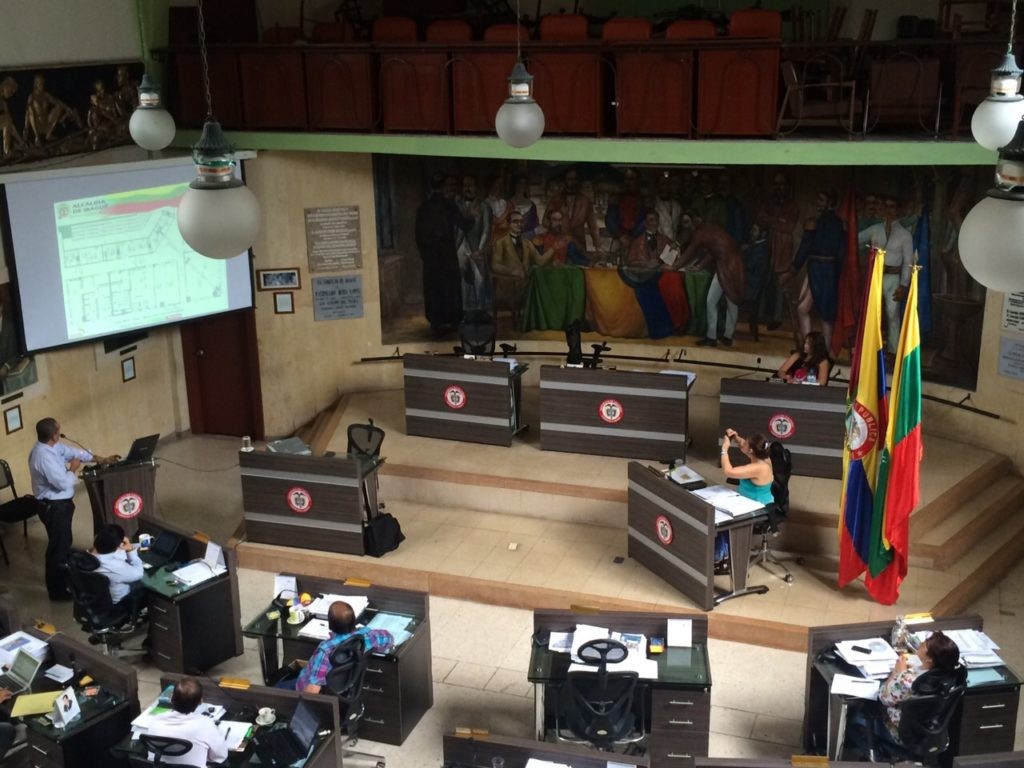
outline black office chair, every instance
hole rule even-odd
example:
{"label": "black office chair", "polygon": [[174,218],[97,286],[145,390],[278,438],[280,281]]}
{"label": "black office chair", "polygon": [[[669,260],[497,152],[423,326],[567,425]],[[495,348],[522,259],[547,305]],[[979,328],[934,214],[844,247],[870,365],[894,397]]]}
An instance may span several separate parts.
{"label": "black office chair", "polygon": [[[750,565],[758,565],[788,583],[792,583],[794,577],[786,565],[771,551],[770,540],[780,533],[780,524],[786,519],[789,509],[789,483],[792,472],[792,461],[790,451],[778,441],[773,441],[769,446],[769,458],[772,464],[773,478],[771,487],[774,503],[766,507],[768,515],[765,521],[757,524],[753,528],[754,536],[760,536],[760,543],[751,555]],[[776,574],[768,567],[769,563],[781,569],[783,575]]]}
{"label": "black office chair", "polygon": [[[582,663],[598,667],[596,672],[573,671],[568,673],[564,684],[558,692],[558,699],[555,735],[558,740],[586,743],[604,751],[611,751],[613,746],[638,742],[644,738],[644,697],[638,694],[638,674],[634,672],[607,672],[607,664],[619,662],[627,658],[628,650],[622,643],[608,639],[596,639],[581,645],[577,653]],[[563,731],[567,728],[571,737]]]}
{"label": "black office chair", "polygon": [[370,457],[378,457],[386,434],[383,429],[374,425],[373,419],[369,418],[367,424],[358,423],[350,424],[347,429],[347,453]]}
{"label": "black office chair", "polygon": [[[330,658],[330,667],[325,680],[327,690],[338,698],[341,733],[347,737],[349,746],[353,746],[358,740],[358,729],[364,713],[363,697],[363,684],[369,656],[365,646],[364,638],[360,635],[353,635],[332,651]],[[385,757],[368,753],[345,749],[342,758],[357,756],[375,759],[378,768],[384,768]]]}
{"label": "black office chair", "polygon": [[[912,695],[898,704],[900,712],[899,741],[894,741],[885,726],[869,727],[864,731],[864,741],[853,739],[854,747],[860,747],[872,762],[888,762],[911,761],[932,766],[949,763],[950,725],[957,712],[967,686],[967,669],[959,664],[951,673],[932,670],[923,673],[915,680],[911,690]],[[872,716],[884,724],[887,715],[882,706],[876,703]]]}
{"label": "black office chair", "polygon": [[492,316],[484,310],[471,310],[465,314],[458,328],[460,340],[460,345],[454,348],[456,354],[480,356],[493,356],[496,342],[496,324]]}
{"label": "black office chair", "polygon": [[[139,741],[145,751],[144,755],[132,752],[129,756],[129,764],[138,768],[156,768],[164,763],[164,757],[179,758],[190,752],[193,747],[193,742],[178,738],[144,734],[139,735]],[[154,755],[152,760],[147,756],[151,753]],[[181,766],[181,763],[174,763]]]}
{"label": "black office chair", "polygon": [[[0,458],[0,491],[8,487],[12,494],[12,499],[0,505],[0,523],[10,523],[23,522],[23,534],[27,539],[27,522],[38,515],[38,503],[34,496],[30,495],[19,496],[16,489],[12,472],[8,463]],[[3,543],[3,538],[0,534],[0,552],[3,556],[5,563],[9,565],[9,559]]]}
{"label": "black office chair", "polygon": [[147,622],[143,615],[133,616],[131,608],[122,603],[114,604],[111,600],[107,576],[95,572],[100,563],[95,556],[85,551],[72,549],[62,567],[65,572],[73,600],[73,615],[83,631],[89,632],[88,643],[102,646],[105,654],[115,656],[145,652],[143,648],[123,648],[124,641],[145,631]]}

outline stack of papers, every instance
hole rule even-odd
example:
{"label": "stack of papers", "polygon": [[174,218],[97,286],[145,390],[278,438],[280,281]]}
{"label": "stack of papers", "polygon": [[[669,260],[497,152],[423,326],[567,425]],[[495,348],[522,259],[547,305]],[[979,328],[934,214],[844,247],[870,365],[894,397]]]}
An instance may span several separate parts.
{"label": "stack of papers", "polygon": [[11,666],[18,651],[23,649],[32,656],[38,659],[45,659],[48,649],[46,641],[37,639],[23,631],[17,631],[0,640],[0,665]]}
{"label": "stack of papers", "polygon": [[253,730],[253,724],[248,722],[223,720],[218,725],[218,730],[224,738],[227,749],[231,751],[236,751],[240,749],[244,741],[250,737]]}
{"label": "stack of papers", "polygon": [[298,636],[322,641],[328,639],[330,635],[330,630],[326,620],[314,618],[307,622],[298,632]]}
{"label": "stack of papers", "polygon": [[674,482],[683,485],[687,485],[692,483],[705,482],[705,478],[684,464],[680,464],[673,468],[668,474],[668,478]]}
{"label": "stack of papers", "polygon": [[69,667],[59,664],[54,664],[44,673],[46,677],[59,683],[65,683],[71,680],[74,674],[73,669]]}
{"label": "stack of papers", "polygon": [[398,647],[412,636],[407,628],[413,618],[409,616],[380,612],[366,625],[368,628],[388,630],[394,639],[394,647]]}
{"label": "stack of papers", "polygon": [[862,678],[841,674],[836,674],[832,681],[830,692],[834,694],[852,696],[859,698],[872,700],[877,699],[880,685],[879,680]]}
{"label": "stack of papers", "polygon": [[182,567],[172,572],[172,576],[186,586],[192,587],[214,578],[226,572],[226,568],[222,566],[214,566],[205,560],[200,560]]}
{"label": "stack of papers", "polygon": [[581,663],[577,654],[578,650],[584,643],[597,639],[612,639],[622,643],[628,648],[627,658],[620,663],[610,663],[605,666],[608,671],[634,671],[643,679],[658,680],[658,663],[656,659],[648,659],[646,655],[647,647],[647,637],[641,634],[612,632],[608,628],[585,624],[577,624],[575,631],[571,633],[550,632],[549,649],[556,652],[570,652],[572,661],[569,667],[569,671],[597,672],[598,666]]}
{"label": "stack of papers", "polygon": [[306,609],[313,615],[318,618],[326,618],[330,606],[333,602],[340,601],[348,603],[352,608],[355,616],[358,618],[367,607],[370,601],[365,596],[357,595],[323,594],[317,597],[314,600]]}
{"label": "stack of papers", "polygon": [[[947,630],[943,633],[954,641],[959,648],[963,664],[970,668],[978,668],[1000,666],[1005,663],[997,653],[999,646],[982,631],[970,629]],[[911,637],[912,642],[916,647],[932,633],[928,632],[914,632]]]}
{"label": "stack of papers", "polygon": [[716,513],[715,520],[716,524],[728,521],[733,518],[759,511],[764,507],[761,503],[743,496],[729,486],[717,485],[693,491],[695,495],[714,505]]}
{"label": "stack of papers", "polygon": [[836,642],[836,653],[844,660],[857,668],[865,678],[885,679],[891,671],[897,660],[897,654],[890,644],[882,638],[875,637],[858,640]]}

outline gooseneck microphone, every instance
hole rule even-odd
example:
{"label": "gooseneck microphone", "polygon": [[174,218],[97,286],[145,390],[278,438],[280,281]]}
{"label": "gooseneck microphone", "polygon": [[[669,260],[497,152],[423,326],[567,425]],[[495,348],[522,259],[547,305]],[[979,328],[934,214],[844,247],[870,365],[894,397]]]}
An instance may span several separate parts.
{"label": "gooseneck microphone", "polygon": [[73,443],[77,446],[90,453],[91,454],[95,455],[93,451],[76,440],[67,436],[65,433],[59,433],[60,438],[67,440]]}

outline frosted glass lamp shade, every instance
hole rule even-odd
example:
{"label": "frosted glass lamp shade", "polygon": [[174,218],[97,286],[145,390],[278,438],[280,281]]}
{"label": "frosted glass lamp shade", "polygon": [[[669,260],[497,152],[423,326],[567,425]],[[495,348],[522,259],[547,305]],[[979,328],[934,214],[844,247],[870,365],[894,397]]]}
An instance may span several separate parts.
{"label": "frosted glass lamp shade", "polygon": [[532,99],[524,100],[510,98],[503,103],[496,114],[495,124],[496,132],[503,142],[511,147],[520,148],[528,147],[536,142],[543,134],[545,123],[543,111]]}
{"label": "frosted glass lamp shade", "polygon": [[240,182],[236,185],[217,188],[198,188],[194,185],[189,188],[179,204],[177,215],[178,226],[184,240],[194,250],[202,255],[217,259],[228,259],[246,252],[253,242],[260,229],[260,208],[255,196],[249,188]]}
{"label": "frosted glass lamp shade", "polygon": [[173,118],[164,108],[139,107],[132,113],[129,123],[129,132],[134,142],[144,149],[151,151],[159,151],[169,146],[174,137],[176,128]]}
{"label": "frosted glass lamp shade", "polygon": [[1009,98],[987,98],[975,109],[971,122],[971,131],[976,142],[989,150],[996,151],[1010,142],[1024,113],[1024,97],[1018,96]]}
{"label": "frosted glass lamp shade", "polygon": [[1024,291],[1024,200],[1017,200],[986,196],[965,217],[960,231],[958,244],[962,263],[972,277],[987,288],[1005,293]]}

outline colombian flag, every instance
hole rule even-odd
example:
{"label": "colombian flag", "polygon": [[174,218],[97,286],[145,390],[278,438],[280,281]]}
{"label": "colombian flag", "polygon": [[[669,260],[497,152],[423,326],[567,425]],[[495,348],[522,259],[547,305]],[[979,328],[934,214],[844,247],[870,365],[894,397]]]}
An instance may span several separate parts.
{"label": "colombian flag", "polygon": [[907,572],[909,517],[919,501],[919,466],[923,451],[921,431],[921,380],[920,335],[918,309],[918,269],[913,270],[902,326],[890,399],[892,413],[887,428],[885,446],[881,456],[875,500],[875,524],[872,531],[873,546],[870,553],[865,584],[870,594],[879,602],[889,605],[897,601],[899,586]]}
{"label": "colombian flag", "polygon": [[884,251],[879,249],[871,256],[858,336],[852,362],[847,400],[846,431],[842,495],[840,504],[839,543],[840,554],[838,584],[841,588],[864,572],[872,558],[876,492],[879,462],[887,427],[886,414],[886,389],[881,327]]}

